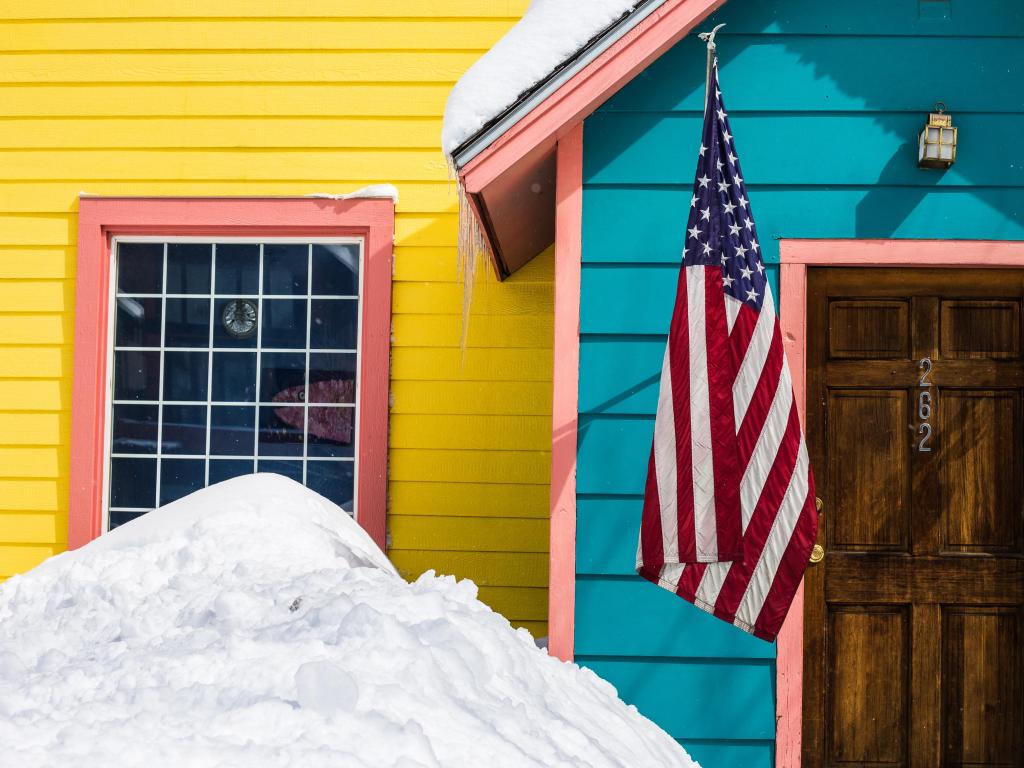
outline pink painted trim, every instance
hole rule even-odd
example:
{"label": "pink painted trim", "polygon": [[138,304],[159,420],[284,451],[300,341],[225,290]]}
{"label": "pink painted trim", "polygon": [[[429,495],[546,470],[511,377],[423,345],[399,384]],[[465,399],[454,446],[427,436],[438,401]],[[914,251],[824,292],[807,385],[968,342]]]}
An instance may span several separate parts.
{"label": "pink painted trim", "polygon": [[781,240],[780,245],[780,263],[822,266],[928,266],[1018,267],[1024,265],[1024,241],[955,240]]}
{"label": "pink painted trim", "polygon": [[[882,240],[799,240],[785,239],[780,242],[780,324],[793,381],[793,388],[801,419],[805,424],[806,348],[807,329],[806,321],[807,268],[811,266],[916,267],[970,267],[977,268],[1024,267],[1024,241]],[[801,763],[803,647],[803,587],[802,583],[778,638],[777,663],[777,709],[776,768],[799,768]]]}
{"label": "pink painted trim", "polygon": [[228,198],[81,198],[78,231],[69,521],[69,549],[80,547],[101,534],[106,401],[111,238],[116,235],[294,236],[299,237],[343,235],[364,237],[363,295],[362,314],[359,396],[359,477],[356,491],[357,519],[383,549],[385,545],[391,283],[395,203],[388,199]]}
{"label": "pink painted trim", "polygon": [[[777,639],[776,724],[776,768],[798,768],[801,763],[804,587],[801,580]],[[801,424],[806,425],[805,393],[806,389],[806,267],[802,264],[786,263],[784,257],[780,266],[780,329],[791,374],[793,391]],[[784,240],[780,242],[780,251],[784,251],[794,241]]]}
{"label": "pink painted trim", "polygon": [[579,123],[559,141],[557,149],[554,334],[553,351],[555,363],[553,377],[553,397],[549,601],[549,654],[563,660],[572,660],[574,651],[576,513],[576,477],[578,405],[582,205],[583,127]]}
{"label": "pink painted trim", "polygon": [[640,23],[533,109],[502,136],[459,171],[465,187],[471,193],[479,192],[533,150],[557,140],[647,67],[722,4],[726,0],[670,0]]}

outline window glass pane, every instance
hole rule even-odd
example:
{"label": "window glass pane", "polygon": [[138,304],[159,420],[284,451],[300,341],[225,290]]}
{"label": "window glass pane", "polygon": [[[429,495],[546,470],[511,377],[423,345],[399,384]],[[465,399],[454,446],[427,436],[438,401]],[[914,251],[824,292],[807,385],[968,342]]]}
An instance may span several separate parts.
{"label": "window glass pane", "polygon": [[[262,321],[259,315],[259,303],[257,298],[242,301],[241,307],[238,299],[229,299],[221,298],[214,301],[214,334],[213,343],[215,348],[256,348],[259,340],[259,326]],[[252,330],[247,333],[243,330],[252,324]],[[234,332],[227,330],[231,324]]]}
{"label": "window glass pane", "polygon": [[217,244],[216,249],[216,267],[215,290],[216,294],[247,295],[257,295],[259,286],[259,244]]}
{"label": "window glass pane", "polygon": [[260,402],[302,403],[305,398],[305,353],[263,353],[260,363]]}
{"label": "window glass pane", "polygon": [[206,299],[167,298],[166,303],[166,323],[164,341],[165,347],[207,347],[209,343],[210,301]]}
{"label": "window glass pane", "polygon": [[157,400],[159,396],[160,356],[159,351],[116,351],[114,355],[114,400]]}
{"label": "window glass pane", "polygon": [[176,352],[166,351],[164,355],[164,387],[163,394],[164,400],[181,401],[207,401],[207,374],[208,352]]}
{"label": "window glass pane", "polygon": [[163,412],[162,443],[162,452],[170,454],[206,455],[206,428],[207,410],[205,405],[164,405]]}
{"label": "window glass pane", "polygon": [[303,452],[303,437],[304,409],[300,407],[288,407],[260,406],[259,411],[260,424],[258,452],[260,456],[301,456]]}
{"label": "window glass pane", "polygon": [[213,352],[213,401],[224,402],[254,402],[256,397],[256,353],[240,352]]}
{"label": "window glass pane", "polygon": [[358,319],[358,300],[330,299],[314,299],[311,303],[312,308],[310,334],[310,347],[316,349],[356,349]]}
{"label": "window glass pane", "polygon": [[262,337],[262,347],[267,348],[293,348],[304,349],[306,344],[306,300],[272,300],[263,300]]}
{"label": "window glass pane", "polygon": [[315,354],[310,354],[310,372],[309,403],[355,403],[356,354]]}
{"label": "window glass pane", "polygon": [[132,453],[151,454],[156,453],[158,433],[158,405],[145,405],[125,404],[112,406],[112,449],[114,453]]}
{"label": "window glass pane", "polygon": [[156,459],[140,458],[115,458],[110,461],[110,506],[115,507],[128,507],[149,509],[155,506],[156,473]]}
{"label": "window glass pane", "polygon": [[205,486],[205,461],[190,459],[161,459],[160,498],[159,505],[163,506]]}
{"label": "window glass pane", "polygon": [[116,302],[115,346],[136,346],[159,347],[161,336],[161,313],[162,301],[158,298],[143,298],[117,297]]}
{"label": "window glass pane", "polygon": [[308,244],[264,244],[264,294],[273,295],[306,295],[308,288]]}
{"label": "window glass pane", "polygon": [[308,417],[308,455],[322,457],[353,457],[354,417],[354,409],[346,407],[310,407]]}
{"label": "window glass pane", "polygon": [[309,460],[307,466],[306,486],[326,497],[347,512],[352,513],[353,509],[354,487],[354,466],[352,462],[344,461],[317,461]]}
{"label": "window glass pane", "polygon": [[323,295],[334,296],[349,295],[354,296],[358,294],[359,278],[359,246],[355,244],[314,244],[312,251],[312,266],[313,270],[312,291],[314,295]]}
{"label": "window glass pane", "polygon": [[255,423],[256,411],[255,407],[239,406],[214,406],[211,411],[210,455],[234,455],[253,456],[255,447]]}
{"label": "window glass pane", "polygon": [[212,248],[211,244],[171,243],[168,246],[167,261],[167,293],[175,294],[182,293],[192,293],[209,294],[212,264]]}
{"label": "window glass pane", "polygon": [[130,512],[129,511],[111,510],[109,517],[109,530],[112,530],[130,521],[142,516],[145,512],[134,511]]}
{"label": "window glass pane", "polygon": [[258,471],[262,473],[274,473],[283,475],[301,483],[302,481],[302,461],[288,461],[260,460],[258,463]]}
{"label": "window glass pane", "polygon": [[211,459],[209,469],[209,484],[213,484],[227,480],[236,477],[252,474],[254,470],[254,465],[252,460],[225,460]]}
{"label": "window glass pane", "polygon": [[143,293],[161,293],[163,285],[163,255],[164,247],[162,243],[119,243],[117,247],[117,292],[122,293],[138,294]]}

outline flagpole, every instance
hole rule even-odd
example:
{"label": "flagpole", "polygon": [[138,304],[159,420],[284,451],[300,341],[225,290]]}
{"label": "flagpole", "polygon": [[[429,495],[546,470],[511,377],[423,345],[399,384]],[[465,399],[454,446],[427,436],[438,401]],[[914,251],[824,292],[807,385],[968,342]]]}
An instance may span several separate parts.
{"label": "flagpole", "polygon": [[705,91],[705,112],[707,108],[710,84],[713,62],[716,50],[715,37],[718,31],[727,25],[723,23],[715,26],[711,32],[707,32],[699,33],[698,37],[707,43],[707,61]]}

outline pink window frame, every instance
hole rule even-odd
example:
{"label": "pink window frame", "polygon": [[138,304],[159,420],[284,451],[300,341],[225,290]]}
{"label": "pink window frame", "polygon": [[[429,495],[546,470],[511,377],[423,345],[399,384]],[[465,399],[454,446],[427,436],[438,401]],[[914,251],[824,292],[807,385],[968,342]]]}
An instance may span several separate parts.
{"label": "pink window frame", "polygon": [[68,547],[73,550],[101,535],[106,431],[111,253],[112,238],[125,235],[239,237],[358,237],[364,240],[361,308],[358,459],[356,519],[381,548],[385,548],[391,285],[395,203],[390,199],[369,198],[342,200],[303,198],[81,198],[78,224]]}
{"label": "pink window frame", "polygon": [[[973,268],[1024,267],[1024,242],[1008,241],[902,240],[805,240],[783,239],[780,244],[780,326],[792,375],[794,394],[802,423],[806,423],[805,402],[807,317],[807,272],[809,267],[948,267]],[[801,584],[777,641],[777,704],[776,765],[780,768],[798,768],[801,763],[802,729],[803,641],[803,584]]]}

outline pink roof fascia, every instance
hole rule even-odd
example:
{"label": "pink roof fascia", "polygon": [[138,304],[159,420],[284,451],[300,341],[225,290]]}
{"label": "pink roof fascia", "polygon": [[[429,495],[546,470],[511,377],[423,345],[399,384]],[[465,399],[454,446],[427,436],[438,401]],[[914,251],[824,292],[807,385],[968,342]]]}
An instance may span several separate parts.
{"label": "pink roof fascia", "polygon": [[553,149],[554,143],[572,127],[590,114],[612,95],[629,82],[727,0],[668,0],[664,5],[641,22],[543,101],[491,145],[460,170],[459,175],[467,191],[472,194],[479,193],[532,151],[542,147]]}

